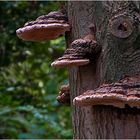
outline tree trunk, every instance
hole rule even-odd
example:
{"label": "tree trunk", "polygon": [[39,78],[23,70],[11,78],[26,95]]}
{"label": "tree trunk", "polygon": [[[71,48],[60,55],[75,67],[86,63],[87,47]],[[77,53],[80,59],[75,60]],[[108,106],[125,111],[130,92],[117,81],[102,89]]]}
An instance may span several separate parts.
{"label": "tree trunk", "polygon": [[[68,1],[68,16],[71,27],[71,33],[69,39],[69,43],[77,39],[85,36],[89,31],[88,26],[93,22],[96,26],[96,35],[97,41],[102,45],[102,50],[100,55],[96,63],[91,63],[87,65],[73,68],[69,68],[69,74],[71,94],[71,102],[77,96],[83,93],[84,91],[97,88],[103,83],[109,83],[114,82],[126,75],[134,75],[140,73],[140,51],[139,42],[140,38],[138,30],[139,27],[133,31],[133,33],[127,38],[116,37],[111,34],[109,27],[109,20],[118,14],[126,12],[128,15],[133,13],[135,9],[139,10],[139,2],[128,2],[124,1],[120,2],[102,1],[104,2],[98,1],[99,2],[92,1],[83,2]],[[140,109],[127,107],[123,109],[117,108],[110,106],[96,106],[80,107],[72,105],[73,116],[73,120],[74,138],[81,139],[86,139],[93,138],[91,139],[104,138],[122,139],[129,138],[140,138]]]}

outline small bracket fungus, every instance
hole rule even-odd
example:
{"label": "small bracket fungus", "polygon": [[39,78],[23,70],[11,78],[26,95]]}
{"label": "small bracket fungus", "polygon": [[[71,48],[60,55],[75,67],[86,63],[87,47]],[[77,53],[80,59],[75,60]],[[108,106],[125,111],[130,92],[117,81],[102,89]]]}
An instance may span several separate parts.
{"label": "small bracket fungus", "polygon": [[85,65],[89,63],[91,61],[89,60],[95,59],[95,58],[100,51],[101,51],[101,47],[97,42],[95,39],[95,26],[90,26],[90,34],[86,35],[83,39],[78,39],[74,41],[71,43],[71,47],[66,50],[63,56],[59,58],[51,64],[54,67],[67,67],[76,66]]}
{"label": "small bracket fungus", "polygon": [[133,21],[130,17],[123,15],[119,15],[114,17],[109,21],[109,28],[111,33],[115,36],[119,38],[126,38],[130,36],[132,34],[133,30]]}
{"label": "small bracket fungus", "polygon": [[58,97],[57,96],[57,101],[61,104],[70,106],[70,92],[69,85],[65,85],[61,86],[61,87]]}
{"label": "small bracket fungus", "polygon": [[59,12],[51,12],[47,15],[44,15],[39,17],[34,21],[30,21],[32,22],[25,23],[24,27],[20,28],[16,31],[18,37],[24,40],[29,41],[35,41],[37,42],[50,40],[58,38],[60,36],[65,34],[65,32],[70,30],[70,27],[68,23],[68,18],[62,13],[58,11]]}
{"label": "small bracket fungus", "polygon": [[76,105],[81,106],[104,105],[109,105],[121,108],[124,108],[126,104],[130,106],[131,107],[135,107],[139,108],[140,106],[140,76],[137,75],[133,77],[126,77],[118,82],[110,84],[104,84],[102,85],[98,88],[94,90],[89,90],[87,91],[83,94],[74,98],[73,103]]}

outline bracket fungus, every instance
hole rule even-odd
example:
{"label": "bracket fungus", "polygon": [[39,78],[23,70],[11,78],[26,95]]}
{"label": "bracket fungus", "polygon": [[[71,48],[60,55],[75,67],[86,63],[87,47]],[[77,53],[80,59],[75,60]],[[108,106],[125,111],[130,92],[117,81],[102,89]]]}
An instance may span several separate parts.
{"label": "bracket fungus", "polygon": [[24,40],[29,41],[34,41],[38,42],[50,40],[58,38],[60,36],[65,34],[65,32],[70,30],[70,27],[68,23],[68,19],[67,16],[59,11],[55,12],[51,12],[47,15],[44,15],[39,17],[34,21],[29,22],[25,23],[24,27],[20,28],[17,30],[16,31],[18,37]]}
{"label": "bracket fungus", "polygon": [[64,85],[62,86],[61,86],[59,94],[57,97],[57,101],[61,104],[70,106],[70,95],[69,91],[70,93],[69,85]]}
{"label": "bracket fungus", "polygon": [[109,84],[104,84],[102,85],[98,88],[94,90],[89,90],[84,93],[81,95],[74,98],[73,103],[76,105],[81,106],[104,105],[109,105],[114,106],[120,108],[124,108],[126,104],[130,106],[131,107],[135,107],[139,108],[140,106],[140,76],[138,75],[131,77],[127,76],[121,80],[117,82]]}
{"label": "bracket fungus", "polygon": [[54,67],[66,67],[79,66],[88,64],[91,61],[89,60],[95,59],[95,58],[100,51],[101,51],[101,47],[98,43],[95,38],[95,27],[96,26],[92,25],[88,28],[90,29],[90,33],[83,38],[81,39],[74,40],[71,44],[70,48],[68,48],[65,52],[63,56],[54,61],[51,65]]}

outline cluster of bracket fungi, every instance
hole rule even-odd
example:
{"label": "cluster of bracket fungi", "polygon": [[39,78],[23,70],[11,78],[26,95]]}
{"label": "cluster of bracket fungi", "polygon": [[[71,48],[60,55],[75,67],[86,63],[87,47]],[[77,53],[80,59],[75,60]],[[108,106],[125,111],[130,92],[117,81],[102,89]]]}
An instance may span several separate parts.
{"label": "cluster of bracket fungi", "polygon": [[[109,84],[104,84],[94,90],[89,90],[79,96],[75,97],[73,101],[74,105],[82,106],[105,105],[109,105],[121,108],[125,107],[126,104],[133,107],[140,107],[140,76],[136,76],[132,77],[127,77],[115,83]],[[24,40],[29,41],[34,41],[38,42],[50,40],[55,39],[69,31],[70,31],[70,26],[66,15],[60,11],[56,12],[51,12],[47,15],[40,16],[34,21],[29,22],[24,25],[24,27],[20,28],[16,31],[18,37]],[[51,65],[54,67],[67,67],[80,66],[88,64],[88,63],[96,61],[96,59],[101,51],[101,47],[97,41],[95,37],[96,29],[93,24],[89,26],[90,33],[83,38],[78,39],[73,41],[70,46],[65,52],[63,56],[54,61]],[[132,32],[132,25],[130,21],[122,16],[119,16],[112,19],[109,24],[110,30],[113,35],[117,37],[125,38],[129,36]],[[61,87],[59,94],[57,99],[61,104],[70,105],[70,90],[68,85],[66,85]]]}

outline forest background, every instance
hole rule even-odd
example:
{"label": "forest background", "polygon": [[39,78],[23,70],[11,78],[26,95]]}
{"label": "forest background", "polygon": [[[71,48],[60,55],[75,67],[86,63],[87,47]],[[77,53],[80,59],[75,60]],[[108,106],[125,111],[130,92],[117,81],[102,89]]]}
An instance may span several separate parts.
{"label": "forest background", "polygon": [[71,119],[70,108],[65,106],[60,105],[56,100],[57,95],[59,91],[60,85],[68,83],[67,76],[67,71],[64,69],[55,69],[51,67],[51,63],[57,58],[63,54],[65,47],[65,42],[64,37],[55,40],[44,42],[39,43],[33,42],[28,42],[20,40],[16,35],[16,30],[24,25],[28,21],[35,20],[38,16],[46,14],[52,11],[58,10],[61,2],[45,1],[1,1],[0,4],[0,66],[0,134],[0,138],[11,138],[13,139],[18,138],[22,139],[27,138],[37,138],[41,139],[56,138],[72,138]]}

